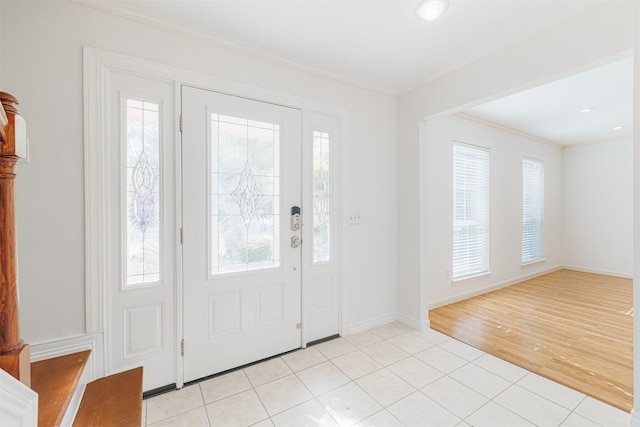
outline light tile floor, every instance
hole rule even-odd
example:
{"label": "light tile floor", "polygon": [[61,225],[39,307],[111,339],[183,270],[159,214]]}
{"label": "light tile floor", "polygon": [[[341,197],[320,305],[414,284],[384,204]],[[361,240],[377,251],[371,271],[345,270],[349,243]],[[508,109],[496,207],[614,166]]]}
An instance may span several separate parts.
{"label": "light tile floor", "polygon": [[629,414],[497,358],[433,330],[416,332],[399,323],[393,323],[294,352],[221,376],[146,400],[143,404],[143,425],[158,427],[239,426],[277,427],[328,426],[388,427],[403,426],[454,426],[495,427],[546,426],[581,427],[600,426],[613,427],[629,425]]}

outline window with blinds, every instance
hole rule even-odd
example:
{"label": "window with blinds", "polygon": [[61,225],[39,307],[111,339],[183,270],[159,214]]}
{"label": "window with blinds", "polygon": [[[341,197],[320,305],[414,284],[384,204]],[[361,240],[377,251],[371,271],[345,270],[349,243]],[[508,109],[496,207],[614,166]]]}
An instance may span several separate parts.
{"label": "window with blinds", "polygon": [[522,263],[524,264],[542,260],[544,257],[544,162],[525,158],[522,164],[523,189],[522,216]]}
{"label": "window with blinds", "polygon": [[488,149],[454,142],[453,151],[453,261],[452,279],[457,280],[489,272],[489,199],[490,159]]}

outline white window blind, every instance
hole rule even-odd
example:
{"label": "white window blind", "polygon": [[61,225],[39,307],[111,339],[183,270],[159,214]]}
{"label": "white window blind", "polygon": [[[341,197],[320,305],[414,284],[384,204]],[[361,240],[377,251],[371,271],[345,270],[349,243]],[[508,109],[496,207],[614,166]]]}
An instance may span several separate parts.
{"label": "white window blind", "polygon": [[489,150],[464,144],[455,143],[453,147],[453,169],[454,173],[453,194],[454,203],[453,210],[453,271],[452,276],[454,280],[489,272],[489,188],[490,166]]}
{"label": "white window blind", "polygon": [[526,158],[523,161],[523,193],[522,216],[522,263],[530,263],[544,258],[544,163],[540,161]]}

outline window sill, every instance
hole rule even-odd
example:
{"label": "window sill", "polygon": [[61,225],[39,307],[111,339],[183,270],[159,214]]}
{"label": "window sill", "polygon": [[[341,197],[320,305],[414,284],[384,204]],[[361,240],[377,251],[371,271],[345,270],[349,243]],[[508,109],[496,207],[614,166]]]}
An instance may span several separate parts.
{"label": "window sill", "polygon": [[546,258],[542,258],[535,260],[526,262],[521,264],[521,267],[524,267],[536,264],[541,263],[546,261]]}
{"label": "window sill", "polygon": [[459,284],[466,281],[483,277],[491,275],[493,273],[490,271],[489,271],[481,273],[452,279],[452,284]]}

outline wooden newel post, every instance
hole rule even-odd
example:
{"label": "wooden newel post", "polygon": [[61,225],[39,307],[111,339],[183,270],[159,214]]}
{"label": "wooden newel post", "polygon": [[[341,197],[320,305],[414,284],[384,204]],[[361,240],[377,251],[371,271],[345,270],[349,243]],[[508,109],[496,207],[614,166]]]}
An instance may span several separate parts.
{"label": "wooden newel post", "polygon": [[15,216],[14,205],[14,182],[15,174],[14,169],[17,162],[24,154],[26,147],[26,129],[24,120],[18,113],[16,106],[19,102],[11,95],[0,91],[0,100],[7,116],[0,111],[0,367],[25,384],[30,387],[30,353],[29,346],[20,338],[16,251]]}

